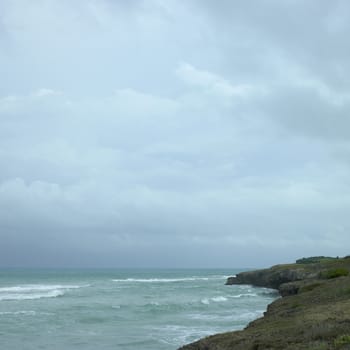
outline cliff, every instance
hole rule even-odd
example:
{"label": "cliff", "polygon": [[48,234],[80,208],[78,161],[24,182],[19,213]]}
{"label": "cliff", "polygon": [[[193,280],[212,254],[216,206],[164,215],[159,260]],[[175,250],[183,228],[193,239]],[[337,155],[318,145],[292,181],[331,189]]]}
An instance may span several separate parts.
{"label": "cliff", "polygon": [[180,350],[303,350],[321,350],[350,349],[350,258],[332,259],[326,258],[316,262],[279,265],[266,269],[240,273],[235,277],[231,277],[227,280],[227,284],[247,284],[278,289],[283,296],[269,305],[263,317],[252,322],[243,330],[214,335],[185,346]]}

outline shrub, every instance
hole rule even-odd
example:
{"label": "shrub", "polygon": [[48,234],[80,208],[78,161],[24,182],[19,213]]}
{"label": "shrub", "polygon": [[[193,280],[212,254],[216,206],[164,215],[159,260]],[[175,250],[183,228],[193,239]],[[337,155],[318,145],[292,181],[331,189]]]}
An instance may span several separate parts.
{"label": "shrub", "polygon": [[322,284],[320,283],[314,283],[306,285],[301,288],[301,292],[304,292],[311,291],[316,288],[320,286]]}
{"label": "shrub", "polygon": [[319,256],[313,256],[315,257],[311,257],[305,258],[306,257],[296,260],[297,265],[298,264],[309,264],[318,263],[325,260],[330,260],[337,259],[333,257]]}
{"label": "shrub", "polygon": [[339,277],[343,276],[347,276],[349,273],[349,271],[347,269],[343,268],[335,268],[337,269],[332,269],[325,271],[321,272],[320,276],[321,278],[330,279]]}
{"label": "shrub", "polygon": [[328,343],[320,341],[318,341],[308,345],[308,350],[329,350],[329,346]]}
{"label": "shrub", "polygon": [[336,348],[339,348],[343,346],[344,345],[350,344],[350,335],[348,334],[344,335],[342,335],[337,337],[334,341],[334,344]]}

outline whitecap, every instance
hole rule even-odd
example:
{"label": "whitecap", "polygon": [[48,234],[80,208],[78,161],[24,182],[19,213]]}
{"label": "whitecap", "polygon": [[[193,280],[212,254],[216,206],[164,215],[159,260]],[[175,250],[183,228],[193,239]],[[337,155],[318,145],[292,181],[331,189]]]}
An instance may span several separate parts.
{"label": "whitecap", "polygon": [[257,297],[258,295],[254,293],[243,293],[245,294],[241,294],[230,296],[231,298],[235,298],[250,297]]}
{"label": "whitecap", "polygon": [[36,311],[30,310],[22,310],[20,311],[10,311],[0,312],[0,315],[27,315],[34,316],[36,315]]}
{"label": "whitecap", "polygon": [[194,320],[206,320],[213,321],[219,319],[221,320],[222,318],[221,316],[213,315],[209,314],[211,315],[201,313],[199,314],[189,314],[188,317]]}
{"label": "whitecap", "polygon": [[116,279],[112,279],[113,282],[124,282],[149,283],[170,283],[177,282],[196,281],[200,280],[204,281],[208,281],[210,279],[207,277],[189,277],[187,278],[148,278],[150,279],[136,278]]}
{"label": "whitecap", "polygon": [[60,290],[52,290],[45,293],[30,293],[32,294],[27,293],[27,294],[22,293],[2,294],[0,294],[0,301],[22,300],[32,300],[44,298],[52,298],[62,296],[65,294],[64,291]]}
{"label": "whitecap", "polygon": [[44,291],[48,291],[60,289],[77,289],[91,286],[89,284],[85,285],[53,285],[29,284],[27,285],[22,285],[7,287],[0,287],[0,293],[7,292],[27,292]]}
{"label": "whitecap", "polygon": [[73,289],[77,289],[91,286],[89,285],[55,285],[33,284],[27,284],[25,285],[9,286],[0,288],[0,301],[23,300],[32,300],[44,298],[53,298],[58,297],[64,295],[66,291]]}
{"label": "whitecap", "polygon": [[210,299],[215,302],[221,302],[229,300],[225,297],[223,296],[217,296],[219,297],[214,297]]}

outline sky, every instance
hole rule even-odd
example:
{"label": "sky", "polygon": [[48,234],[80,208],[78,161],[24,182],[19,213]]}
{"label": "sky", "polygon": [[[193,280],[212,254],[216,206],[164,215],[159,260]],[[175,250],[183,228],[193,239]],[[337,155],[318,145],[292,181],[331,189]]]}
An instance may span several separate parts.
{"label": "sky", "polygon": [[264,267],[314,255],[344,256],[350,253],[350,4],[348,0],[283,0],[128,0],[0,0],[0,267]]}

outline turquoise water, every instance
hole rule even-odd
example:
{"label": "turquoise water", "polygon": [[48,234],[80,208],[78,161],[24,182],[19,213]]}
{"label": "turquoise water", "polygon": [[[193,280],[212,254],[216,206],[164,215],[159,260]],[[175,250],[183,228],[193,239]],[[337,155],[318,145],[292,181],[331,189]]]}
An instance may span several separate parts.
{"label": "turquoise water", "polygon": [[1,348],[8,350],[29,350],[33,349],[63,350],[79,349],[150,350],[174,350],[184,344],[214,333],[243,328],[250,321],[262,315],[268,303],[276,298],[276,293],[267,289],[248,286],[224,286],[227,277],[241,270],[113,270],[0,270],[0,334]]}

